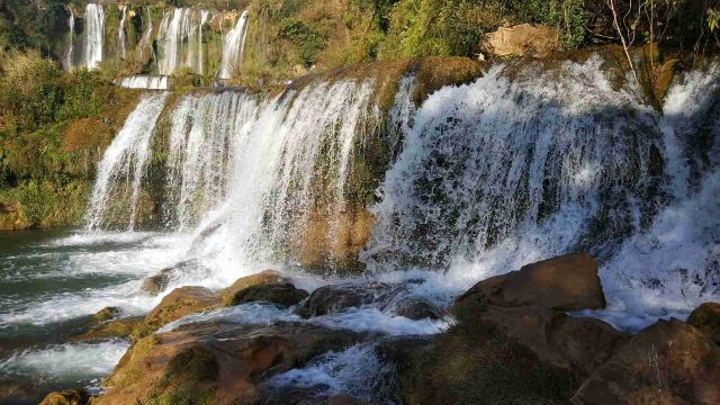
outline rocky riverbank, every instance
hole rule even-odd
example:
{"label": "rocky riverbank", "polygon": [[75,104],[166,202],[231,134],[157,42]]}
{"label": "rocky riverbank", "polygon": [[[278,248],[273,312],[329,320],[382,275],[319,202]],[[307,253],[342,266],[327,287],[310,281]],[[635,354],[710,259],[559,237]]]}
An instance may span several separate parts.
{"label": "rocky riverbank", "polygon": [[[465,292],[446,309],[407,293],[422,279],[395,283],[371,282],[331,284],[307,293],[278,272],[268,271],[242,278],[224,290],[214,291],[199,287],[182,287],[171,292],[145,318],[112,318],[119,315],[108,309],[95,317],[96,325],[75,340],[90,340],[113,336],[131,339],[133,344],[99,391],[69,390],[48,395],[43,404],[134,404],[138,403],[289,404],[354,404],[363,402],[417,404],[552,404],[719,403],[720,391],[719,304],[709,303],[699,307],[685,323],[676,319],[662,320],[632,335],[598,319],[573,315],[573,311],[604,308],[605,299],[597,272],[597,260],[581,252],[527,265],[518,271],[483,280]],[[331,353],[346,353],[359,347],[370,348],[366,355],[377,359],[374,378],[363,390],[349,389],[346,393],[326,381],[309,384],[300,375]],[[342,315],[356,316],[365,309],[388,314],[393,322],[443,322],[439,333],[420,335],[398,329],[366,328],[341,322]],[[256,305],[245,318],[241,308]]]}

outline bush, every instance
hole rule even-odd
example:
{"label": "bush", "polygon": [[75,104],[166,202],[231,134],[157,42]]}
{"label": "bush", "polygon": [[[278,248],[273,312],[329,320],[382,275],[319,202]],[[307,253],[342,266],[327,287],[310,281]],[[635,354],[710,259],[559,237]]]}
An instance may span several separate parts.
{"label": "bush", "polygon": [[298,49],[301,62],[306,66],[309,66],[315,62],[315,57],[322,49],[326,40],[315,28],[302,20],[295,18],[286,18],[280,21],[279,28],[279,37],[290,42]]}

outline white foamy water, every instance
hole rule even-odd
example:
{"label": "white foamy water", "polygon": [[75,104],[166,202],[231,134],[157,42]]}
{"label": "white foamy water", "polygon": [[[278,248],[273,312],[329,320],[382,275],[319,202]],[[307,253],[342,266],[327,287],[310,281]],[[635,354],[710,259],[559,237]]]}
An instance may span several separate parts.
{"label": "white foamy water", "polygon": [[128,342],[117,340],[112,340],[95,344],[83,343],[75,343],[51,346],[43,349],[34,349],[17,353],[4,360],[0,361],[0,373],[31,378],[36,381],[57,381],[74,382],[79,379],[89,379],[95,377],[102,377],[109,374],[125,352],[129,346]]}
{"label": "white foamy water", "polygon": [[210,11],[191,8],[177,8],[164,12],[159,29],[157,40],[160,48],[158,61],[159,75],[170,75],[180,68],[186,67],[199,74],[203,74],[203,66],[204,50],[202,32],[209,20]]}
{"label": "white foamy water", "polygon": [[127,51],[126,50],[126,36],[125,29],[127,13],[127,5],[122,5],[121,19],[118,28],[118,34],[119,56],[125,60]]}
{"label": "white foamy water", "polygon": [[239,65],[242,61],[246,31],[246,27],[248,16],[248,12],[246,9],[239,17],[232,29],[226,34],[224,39],[222,59],[220,67],[220,71],[218,75],[220,79],[229,79],[238,73]]}
{"label": "white foamy water", "polygon": [[88,3],[86,6],[84,18],[85,22],[85,46],[84,50],[85,62],[85,67],[89,70],[96,69],[103,59],[103,53],[105,22],[105,16],[102,4]]}
{"label": "white foamy water", "polygon": [[169,89],[169,77],[160,75],[159,76],[145,75],[133,75],[118,80],[115,82],[124,88],[155,90],[165,90]]}

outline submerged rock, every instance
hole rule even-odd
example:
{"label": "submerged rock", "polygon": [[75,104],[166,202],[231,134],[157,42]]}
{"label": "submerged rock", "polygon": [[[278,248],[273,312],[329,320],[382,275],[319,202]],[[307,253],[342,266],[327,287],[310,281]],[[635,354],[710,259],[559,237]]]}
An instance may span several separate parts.
{"label": "submerged rock", "polygon": [[68,389],[61,391],[53,392],[47,395],[39,405],[84,405],[89,404],[90,398],[86,391],[82,389]]}
{"label": "submerged rock", "polygon": [[123,357],[113,373],[105,382],[107,394],[98,398],[97,404],[176,403],[202,403],[223,404],[258,403],[261,399],[261,392],[257,385],[272,375],[302,366],[315,356],[328,351],[339,351],[357,342],[361,336],[351,332],[332,330],[314,325],[302,323],[283,323],[270,326],[226,325],[220,324],[196,324],[186,325],[173,332],[152,335],[137,342]]}
{"label": "submerged rock", "polygon": [[145,317],[142,325],[133,333],[136,338],[144,336],[171,322],[193,313],[213,308],[219,306],[221,301],[219,296],[206,288],[193,286],[188,286],[175,289],[171,293],[164,297],[160,304],[149,313]]}
{"label": "submerged rock", "polygon": [[457,317],[467,313],[471,316],[486,305],[500,306],[505,307],[531,305],[560,310],[603,309],[606,303],[600,280],[597,273],[597,260],[585,253],[576,253],[534,263],[524,266],[519,270],[487,279],[478,283],[456,300],[451,310]]}
{"label": "submerged rock", "polygon": [[703,332],[708,336],[716,343],[720,345],[720,303],[715,303],[709,302],[703,304],[692,312],[686,322]]}
{"label": "submerged rock", "polygon": [[625,404],[682,404],[707,405],[720,403],[720,347],[712,343],[702,332],[687,324],[674,319],[669,321],[661,320],[637,334],[615,355],[586,380],[572,398],[571,402],[576,405]]}
{"label": "submerged rock", "polygon": [[319,288],[312,293],[306,301],[304,305],[298,312],[300,315],[308,317],[313,316],[320,316],[335,313],[349,308],[358,307],[368,304],[375,303],[379,303],[381,307],[390,300],[392,288],[390,285],[382,283],[369,283],[362,285],[332,285]]}
{"label": "submerged rock", "polygon": [[414,320],[427,319],[425,318],[438,319],[443,316],[442,310],[436,305],[429,300],[422,297],[406,297],[393,304],[392,311],[397,315],[405,317]]}

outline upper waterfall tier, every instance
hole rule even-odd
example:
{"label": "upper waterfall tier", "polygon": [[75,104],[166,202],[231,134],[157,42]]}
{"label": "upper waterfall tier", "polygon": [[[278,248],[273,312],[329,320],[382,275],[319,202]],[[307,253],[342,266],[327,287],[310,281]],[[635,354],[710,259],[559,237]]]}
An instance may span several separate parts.
{"label": "upper waterfall tier", "polygon": [[107,5],[89,3],[82,14],[69,10],[68,26],[69,31],[64,59],[66,69],[78,68],[95,69],[104,61],[122,61],[127,71],[138,73],[142,72],[169,75],[181,71],[188,71],[201,75],[212,75],[226,80],[239,75],[248,18],[248,12],[227,11],[223,12],[193,8],[170,8],[160,9],[153,6]]}

